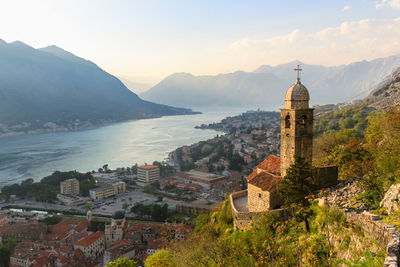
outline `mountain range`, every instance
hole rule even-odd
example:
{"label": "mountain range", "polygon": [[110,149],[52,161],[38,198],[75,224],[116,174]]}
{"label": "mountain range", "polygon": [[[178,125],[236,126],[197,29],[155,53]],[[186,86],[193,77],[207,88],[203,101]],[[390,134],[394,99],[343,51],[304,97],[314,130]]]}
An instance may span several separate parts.
{"label": "mountain range", "polygon": [[49,46],[44,48],[36,49],[19,41],[10,43],[0,40],[0,124],[10,125],[24,122],[31,123],[52,122],[62,124],[73,121],[118,121],[162,116],[166,115],[189,114],[191,110],[162,105],[143,100],[125,86],[119,79],[103,70],[92,62],[79,57],[56,46]]}
{"label": "mountain range", "polygon": [[176,73],[169,76],[156,85],[140,95],[144,99],[170,105],[178,105],[194,107],[199,106],[252,106],[265,108],[279,106],[288,87],[296,81],[295,67],[299,64],[303,70],[301,74],[301,80],[310,92],[312,104],[325,104],[351,101],[366,96],[381,80],[392,72],[394,68],[400,65],[400,55],[394,56],[367,61],[356,62],[346,65],[330,67],[318,65],[305,64],[299,61],[295,61],[275,66],[263,65],[251,72],[238,71],[226,74],[202,76],[195,76],[189,73]]}

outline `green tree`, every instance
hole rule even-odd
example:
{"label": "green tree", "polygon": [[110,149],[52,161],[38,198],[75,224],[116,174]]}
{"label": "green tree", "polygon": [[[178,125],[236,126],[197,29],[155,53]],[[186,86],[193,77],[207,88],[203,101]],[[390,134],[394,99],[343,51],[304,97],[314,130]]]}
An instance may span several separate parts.
{"label": "green tree", "polygon": [[48,225],[53,225],[57,224],[62,221],[62,217],[58,216],[51,216],[47,217],[43,219],[39,220],[39,221],[44,223]]}
{"label": "green tree", "polygon": [[175,266],[173,262],[172,256],[170,252],[168,250],[164,249],[160,249],[155,253],[152,255],[151,255],[146,259],[145,264],[146,267],[170,267]]}
{"label": "green tree", "polygon": [[110,262],[105,265],[105,267],[136,267],[137,265],[137,264],[134,260],[130,260],[126,257],[124,258],[120,258],[114,261]]}
{"label": "green tree", "polygon": [[9,266],[10,262],[10,256],[13,254],[15,246],[16,246],[16,240],[14,239],[9,238],[6,244],[0,244],[0,266]]}
{"label": "green tree", "polygon": [[126,202],[124,202],[122,206],[122,208],[126,211],[129,206],[130,205]]}
{"label": "green tree", "polygon": [[309,163],[300,157],[295,157],[295,162],[287,170],[286,175],[280,184],[278,190],[280,194],[286,205],[296,208],[297,214],[299,216],[304,220],[307,232],[309,232],[308,216],[310,216],[306,210],[311,205],[307,197],[315,190],[312,180],[312,169]]}

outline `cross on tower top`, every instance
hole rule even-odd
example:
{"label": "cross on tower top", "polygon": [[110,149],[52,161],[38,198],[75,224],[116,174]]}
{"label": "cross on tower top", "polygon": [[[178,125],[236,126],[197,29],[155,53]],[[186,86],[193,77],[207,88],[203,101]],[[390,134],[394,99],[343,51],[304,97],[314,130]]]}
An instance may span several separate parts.
{"label": "cross on tower top", "polygon": [[296,66],[298,67],[293,70],[297,71],[297,82],[301,81],[300,80],[299,75],[300,71],[302,71],[302,69],[300,69],[300,65],[298,65]]}

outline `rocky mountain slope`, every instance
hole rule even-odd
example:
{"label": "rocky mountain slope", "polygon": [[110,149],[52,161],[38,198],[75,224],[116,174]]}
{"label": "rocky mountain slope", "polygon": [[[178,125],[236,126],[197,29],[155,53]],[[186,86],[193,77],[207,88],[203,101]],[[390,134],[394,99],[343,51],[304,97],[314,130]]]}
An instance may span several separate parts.
{"label": "rocky mountain slope", "polygon": [[364,101],[366,104],[379,110],[383,110],[391,107],[400,105],[400,67],[391,74],[384,79],[368,96]]}
{"label": "rocky mountain slope", "polygon": [[303,68],[302,81],[308,88],[312,97],[311,104],[321,104],[345,102],[366,96],[382,79],[392,72],[394,68],[400,65],[400,56],[387,57],[370,61],[363,61],[335,67],[330,67],[306,64],[296,61],[272,67],[265,64],[252,72],[237,71],[237,72],[212,76],[195,76],[189,73],[178,73],[171,75],[141,95],[145,99],[171,105],[198,106],[253,106],[267,108],[274,106],[281,101],[287,88],[295,81],[296,74],[293,70],[298,63]]}
{"label": "rocky mountain slope", "polygon": [[73,121],[117,121],[153,117],[164,115],[187,114],[190,110],[161,105],[142,100],[127,88],[120,80],[101,69],[94,63],[74,55],[56,46],[51,46],[39,49],[35,49],[19,41],[8,43],[0,40],[0,123],[8,125],[25,123],[38,124],[45,122],[51,122],[62,124]]}

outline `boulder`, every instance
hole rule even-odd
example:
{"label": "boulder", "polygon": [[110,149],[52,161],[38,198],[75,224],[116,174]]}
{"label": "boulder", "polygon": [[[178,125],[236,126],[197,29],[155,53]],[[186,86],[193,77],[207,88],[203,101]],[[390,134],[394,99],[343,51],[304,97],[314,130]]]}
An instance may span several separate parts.
{"label": "boulder", "polygon": [[385,207],[389,215],[399,210],[400,200],[400,184],[393,184],[386,193],[385,196],[380,203],[380,207]]}

